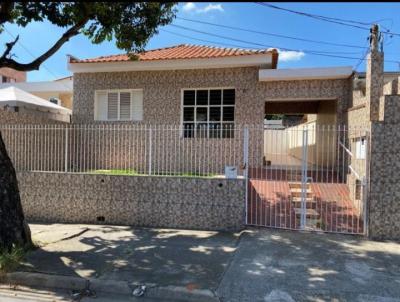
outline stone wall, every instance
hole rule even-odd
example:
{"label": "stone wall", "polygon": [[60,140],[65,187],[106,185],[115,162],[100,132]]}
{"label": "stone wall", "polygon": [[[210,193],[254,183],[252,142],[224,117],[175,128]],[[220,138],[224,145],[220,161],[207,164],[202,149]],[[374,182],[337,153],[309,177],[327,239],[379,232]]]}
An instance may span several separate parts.
{"label": "stone wall", "polygon": [[32,222],[67,223],[95,223],[116,224],[149,227],[158,227],[215,230],[242,230],[245,220],[245,182],[242,178],[235,180],[208,178],[125,176],[97,175],[62,173],[22,172],[17,174],[21,194],[23,209],[28,220]]}
{"label": "stone wall", "polygon": [[399,158],[400,150],[400,95],[392,95],[390,96],[384,96],[383,121],[373,121],[371,127],[371,154],[370,158],[369,221],[369,234],[372,239],[385,239],[400,240],[400,162]]}
{"label": "stone wall", "polygon": [[39,112],[35,113],[5,111],[0,108],[0,124],[49,124],[60,123],[62,122],[52,119],[50,113],[43,113]]}
{"label": "stone wall", "polygon": [[383,86],[383,94],[386,95],[393,95],[400,94],[400,83],[399,78],[393,79],[395,80],[390,81]]}

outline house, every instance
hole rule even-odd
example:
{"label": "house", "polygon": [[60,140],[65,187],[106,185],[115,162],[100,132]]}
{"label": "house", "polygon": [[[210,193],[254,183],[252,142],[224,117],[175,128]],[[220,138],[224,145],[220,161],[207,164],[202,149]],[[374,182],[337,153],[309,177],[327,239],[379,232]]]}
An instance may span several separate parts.
{"label": "house", "polygon": [[5,67],[1,68],[0,69],[0,73],[1,79],[0,83],[14,83],[25,82],[26,80],[26,72],[22,71],[18,71],[11,68]]}
{"label": "house", "polygon": [[193,45],[179,45],[170,47],[152,50],[139,54],[137,60],[132,62],[127,55],[104,56],[90,59],[80,59],[70,56],[67,67],[74,75],[74,100],[73,123],[120,122],[139,122],[157,124],[180,124],[190,130],[205,124],[211,129],[231,125],[255,124],[262,125],[266,114],[316,114],[323,110],[327,123],[343,123],[343,113],[347,108],[352,72],[351,67],[313,68],[291,70],[277,69],[278,61],[278,53],[275,49],[257,50],[246,50]]}
{"label": "house", "polygon": [[[63,189],[68,191],[83,184],[85,192],[96,189],[100,194],[81,194],[80,189],[70,196],[68,214],[44,212],[31,202],[34,217],[61,219],[71,222],[71,211],[75,222],[96,221],[151,226],[193,227],[219,225],[233,216],[236,226],[242,224],[299,230],[307,229],[338,233],[369,234],[377,238],[398,238],[398,216],[399,206],[394,193],[398,191],[399,170],[395,162],[399,151],[398,138],[400,122],[398,115],[400,100],[398,78],[384,80],[383,55],[378,49],[378,38],[373,36],[368,57],[365,83],[347,66],[320,68],[278,69],[278,51],[273,49],[249,50],[192,45],[180,45],[147,51],[136,55],[136,61],[125,55],[104,56],[90,59],[79,59],[69,55],[68,68],[73,74],[73,100],[72,125],[38,128],[7,129],[6,135],[18,171],[35,171],[35,180],[42,177],[41,172],[71,173],[67,179],[74,179],[74,184]],[[34,160],[21,156],[18,141],[23,141]],[[64,201],[68,194],[60,192],[57,187],[51,187]],[[185,215],[190,208],[196,212],[193,216]],[[57,181],[51,183],[46,179],[43,183],[54,186]],[[191,223],[201,217],[207,218],[201,222]],[[34,129],[35,137],[25,135]],[[203,209],[200,215],[197,209],[199,203]],[[142,217],[154,217],[143,223]],[[56,179],[53,173],[44,177]],[[280,117],[282,122],[270,122]],[[151,215],[162,213],[158,219]],[[83,196],[79,203],[75,196]],[[213,180],[207,184],[204,178]]]}
{"label": "house", "polygon": [[[359,192],[361,179],[366,174],[365,157],[353,158],[347,153],[352,143],[365,142],[365,132],[339,131],[337,127],[344,125],[350,128],[360,121],[348,117],[357,113],[365,122],[369,120],[363,108],[353,107],[353,88],[354,74],[351,66],[316,68],[278,69],[278,52],[274,49],[259,50],[223,48],[185,44],[147,51],[137,55],[136,60],[131,60],[128,55],[115,55],[84,59],[69,56],[68,67],[74,78],[74,108],[72,116],[73,123],[121,125],[132,124],[151,124],[178,125],[183,129],[180,138],[170,136],[169,140],[163,140],[163,154],[173,154],[176,146],[183,149],[194,138],[221,139],[220,144],[209,141],[207,147],[217,163],[218,171],[223,170],[223,165],[234,157],[233,162],[238,163],[244,160],[240,132],[230,131],[249,125],[248,159],[248,177],[259,181],[252,184],[248,196],[249,208],[248,219],[250,224],[292,228],[298,228],[300,208],[298,190],[305,177],[319,184],[308,188],[310,208],[303,220],[314,221],[314,228],[324,216],[331,215],[332,209],[321,213],[314,210],[318,199],[324,205],[331,202],[330,196],[340,196],[339,204],[352,204],[350,212],[360,219],[362,210],[362,196]],[[287,208],[294,208],[293,217],[283,215],[281,206],[270,206],[271,216],[285,217],[284,222],[258,217],[265,209],[259,207],[259,200],[264,198]],[[192,143],[190,150],[197,150],[180,164],[178,170],[187,171],[201,151],[201,141]],[[264,127],[265,119],[270,116],[285,116],[291,127]],[[114,158],[123,158],[130,150],[124,149],[129,143],[118,140],[119,151],[113,153]],[[347,231],[355,233],[363,232],[362,226],[347,225]],[[148,162],[141,162],[136,157],[136,165],[140,171],[146,171]],[[168,167],[175,163],[173,159],[161,155],[163,164]],[[222,149],[231,150],[232,140],[239,149],[228,154]],[[213,160],[205,157],[206,169],[213,165]],[[120,163],[109,161],[108,166],[122,167]],[[354,176],[350,175],[348,163],[353,164]],[[329,184],[330,195],[322,195],[327,189],[323,184]],[[293,205],[286,206],[287,200],[293,200]],[[334,231],[340,223],[335,220]],[[280,188],[279,195],[273,190]]]}
{"label": "house", "polygon": [[62,78],[51,81],[27,82],[25,80],[20,82],[4,82],[0,84],[0,88],[15,87],[40,98],[51,102],[52,103],[66,108],[72,110],[72,95],[73,81],[72,76]]}
{"label": "house", "polygon": [[45,100],[18,88],[12,86],[5,88],[0,88],[0,109],[1,123],[32,123],[40,121],[55,122],[53,121],[70,123],[71,110]]}
{"label": "house", "polygon": [[[194,137],[199,131],[208,137],[223,138],[232,138],[232,127],[247,125],[259,126],[263,129],[265,117],[269,115],[291,115],[299,117],[297,124],[312,121],[319,127],[323,125],[332,126],[347,123],[347,110],[350,103],[353,71],[351,67],[309,68],[293,69],[278,69],[278,52],[274,49],[259,50],[223,48],[183,44],[175,46],[147,51],[138,55],[136,60],[131,60],[126,54],[106,56],[88,59],[80,59],[69,56],[68,67],[74,78],[74,108],[72,116],[72,123],[128,124],[133,123],[179,125],[184,129],[183,136],[187,138]],[[250,149],[255,158],[262,159],[266,157],[262,133],[254,133],[250,142]]]}

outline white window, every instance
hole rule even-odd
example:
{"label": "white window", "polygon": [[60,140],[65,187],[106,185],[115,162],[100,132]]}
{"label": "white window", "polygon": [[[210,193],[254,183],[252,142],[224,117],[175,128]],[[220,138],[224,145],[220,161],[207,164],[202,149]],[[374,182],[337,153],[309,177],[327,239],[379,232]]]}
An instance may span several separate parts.
{"label": "white window", "polygon": [[102,121],[141,121],[143,118],[143,90],[100,90],[95,93],[94,119]]}
{"label": "white window", "polygon": [[182,120],[184,132],[184,137],[204,137],[227,138],[232,138],[233,134],[235,110],[235,89],[214,88],[210,89],[185,89],[182,93]]}
{"label": "white window", "polygon": [[366,157],[366,141],[365,137],[361,137],[363,138],[357,138],[355,142],[356,148],[356,159],[365,159]]}

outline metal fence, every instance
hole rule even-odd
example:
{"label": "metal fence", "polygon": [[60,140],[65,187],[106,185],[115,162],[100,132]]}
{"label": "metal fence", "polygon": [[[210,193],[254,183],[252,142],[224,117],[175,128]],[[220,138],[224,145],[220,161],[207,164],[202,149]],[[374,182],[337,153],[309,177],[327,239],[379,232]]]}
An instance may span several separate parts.
{"label": "metal fence", "polygon": [[215,127],[209,125],[199,126],[127,124],[65,125],[0,125],[0,129],[10,156],[17,171],[69,172],[84,173],[102,173],[122,175],[154,175],[211,177],[224,175],[227,166],[237,167],[237,174],[247,179],[246,192],[246,222],[250,225],[300,230],[307,229],[356,234],[366,233],[366,213],[369,133],[362,127],[330,126],[320,126],[313,122],[284,129],[266,129],[261,125]]}
{"label": "metal fence", "polygon": [[343,125],[317,125],[315,121],[298,126],[281,129],[268,129],[262,130],[255,128],[249,130],[250,141],[253,136],[259,137],[263,132],[264,150],[262,161],[256,149],[250,149],[248,159],[249,170],[248,174],[249,182],[247,204],[247,224],[252,225],[286,229],[301,230],[307,229],[328,232],[362,234],[366,232],[366,209],[367,191],[369,131],[363,127],[347,127]]}
{"label": "metal fence", "polygon": [[[147,125],[143,124],[129,125],[110,125],[100,124],[98,125],[1,125],[0,130],[11,158],[17,171],[41,171],[91,173],[103,172],[132,175],[188,175],[207,176],[224,174],[225,166],[241,166],[243,159],[243,128],[230,126],[209,128],[205,126],[183,128],[179,125]],[[244,171],[238,170],[239,175]]]}

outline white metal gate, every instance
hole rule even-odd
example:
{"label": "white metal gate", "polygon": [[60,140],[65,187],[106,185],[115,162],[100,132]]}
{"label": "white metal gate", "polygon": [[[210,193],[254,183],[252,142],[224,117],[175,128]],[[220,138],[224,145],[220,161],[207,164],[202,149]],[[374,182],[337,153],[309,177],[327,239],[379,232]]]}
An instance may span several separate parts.
{"label": "white metal gate", "polygon": [[[246,164],[247,191],[246,218],[248,225],[297,230],[311,230],[327,232],[359,234],[365,234],[367,221],[366,212],[368,164],[368,149],[369,133],[363,128],[353,128],[349,129],[344,126],[320,126],[313,123],[309,123],[283,129],[267,129],[254,127],[244,132],[245,150],[244,157]],[[249,151],[245,151],[247,143]]]}

